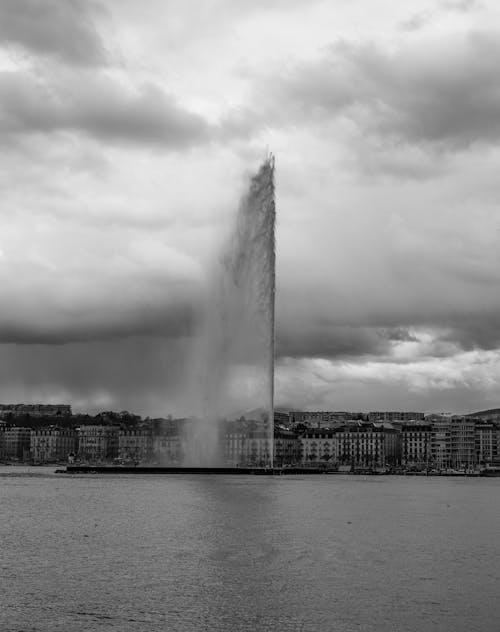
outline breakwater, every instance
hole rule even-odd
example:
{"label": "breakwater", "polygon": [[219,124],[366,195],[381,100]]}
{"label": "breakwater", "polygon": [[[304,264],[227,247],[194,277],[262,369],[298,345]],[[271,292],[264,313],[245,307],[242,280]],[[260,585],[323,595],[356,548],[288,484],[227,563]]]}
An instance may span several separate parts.
{"label": "breakwater", "polygon": [[84,473],[91,474],[95,473],[104,474],[132,474],[136,475],[145,474],[167,474],[186,475],[190,474],[209,475],[256,475],[267,476],[282,475],[305,474],[329,474],[337,472],[323,468],[303,468],[299,467],[279,468],[225,467],[175,467],[153,466],[149,467],[133,466],[104,466],[82,465],[68,465],[65,470],[58,470],[57,473]]}

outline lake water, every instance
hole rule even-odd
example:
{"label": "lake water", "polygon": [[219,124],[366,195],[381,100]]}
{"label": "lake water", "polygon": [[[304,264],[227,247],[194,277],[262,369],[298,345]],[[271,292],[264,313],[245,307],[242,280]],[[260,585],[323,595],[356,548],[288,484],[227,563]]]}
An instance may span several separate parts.
{"label": "lake water", "polygon": [[299,477],[53,475],[53,468],[0,467],[0,628],[1,632],[156,631],[294,631],[497,632],[500,628],[500,479],[400,477],[322,476]]}

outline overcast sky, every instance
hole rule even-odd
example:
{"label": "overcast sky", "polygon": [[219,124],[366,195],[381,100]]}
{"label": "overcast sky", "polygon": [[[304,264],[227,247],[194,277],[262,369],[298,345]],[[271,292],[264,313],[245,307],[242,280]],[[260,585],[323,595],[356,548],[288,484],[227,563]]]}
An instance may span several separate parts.
{"label": "overcast sky", "polygon": [[303,409],[469,411],[500,405],[500,5],[492,0],[446,0],[412,3],[393,0],[205,0],[90,1],[66,0],[0,0],[0,348],[0,402],[58,401],[72,403],[76,410],[128,409],[144,415],[176,413],[184,349],[214,246],[230,220],[247,180],[270,148],[276,154],[278,291],[276,404]]}

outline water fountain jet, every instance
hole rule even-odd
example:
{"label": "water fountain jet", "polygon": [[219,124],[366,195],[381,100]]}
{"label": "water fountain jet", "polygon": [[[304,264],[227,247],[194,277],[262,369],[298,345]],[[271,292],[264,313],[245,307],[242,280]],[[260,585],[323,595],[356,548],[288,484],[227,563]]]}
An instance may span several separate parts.
{"label": "water fountain jet", "polygon": [[196,392],[190,402],[197,402],[195,418],[187,423],[183,441],[184,465],[205,467],[258,465],[271,467],[273,463],[273,434],[275,323],[275,212],[274,157],[270,154],[249,182],[249,186],[240,203],[231,235],[224,247],[215,272],[193,358],[195,366],[193,385]]}

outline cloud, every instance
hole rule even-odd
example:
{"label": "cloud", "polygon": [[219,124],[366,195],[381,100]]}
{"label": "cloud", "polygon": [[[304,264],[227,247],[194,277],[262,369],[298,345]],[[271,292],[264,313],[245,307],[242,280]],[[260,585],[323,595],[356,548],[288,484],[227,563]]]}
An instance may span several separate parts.
{"label": "cloud", "polygon": [[93,14],[102,14],[103,9],[97,3],[78,0],[3,0],[0,4],[0,40],[12,45],[19,46],[36,55],[41,54],[55,57],[71,65],[80,66],[99,66],[107,63],[107,53],[100,37],[93,23]]}
{"label": "cloud", "polygon": [[482,6],[478,0],[442,0],[440,4],[444,9],[451,11],[464,12],[468,12],[479,8]]}
{"label": "cloud", "polygon": [[482,350],[489,351],[500,348],[500,333],[499,312],[495,312],[485,313],[469,317],[465,314],[458,317],[452,318],[444,325],[442,330],[436,337],[438,342],[452,342],[459,350],[468,351]]}
{"label": "cloud", "polygon": [[323,317],[315,318],[311,314],[308,320],[299,323],[292,317],[281,316],[278,320],[277,327],[277,353],[279,357],[312,358],[340,358],[368,356],[382,356],[390,353],[393,342],[413,341],[417,340],[409,330],[402,327],[378,327],[347,325],[340,325]]}
{"label": "cloud", "polygon": [[403,21],[400,26],[402,30],[411,32],[419,30],[430,23],[433,17],[433,13],[430,11],[426,11],[422,12],[416,13],[409,18]]}
{"label": "cloud", "polygon": [[[500,137],[500,72],[495,61],[500,53],[500,39],[494,31],[471,31],[464,35],[449,36],[439,41],[420,41],[391,51],[376,43],[336,42],[322,58],[299,64],[266,82],[266,90],[273,96],[268,107],[274,117],[283,124],[292,123],[327,126],[341,119],[349,120],[362,133],[399,143],[422,144],[434,149],[459,150],[477,143],[488,145],[496,143]],[[287,103],[286,109],[273,104]]]}
{"label": "cloud", "polygon": [[[196,11],[182,1],[141,5],[125,0],[104,8],[89,2],[3,2],[0,33],[7,46],[0,50],[0,198],[0,281],[3,305],[0,317],[4,399],[67,399],[80,409],[123,408],[159,414],[172,413],[187,339],[195,327],[213,248],[237,206],[244,173],[254,171],[268,144],[277,155],[277,289],[278,398],[300,407],[447,407],[446,400],[465,410],[486,408],[498,389],[497,365],[488,359],[500,344],[496,317],[500,312],[500,277],[498,199],[500,80],[496,62],[500,48],[486,11],[471,15],[472,2],[454,2],[455,9],[435,4],[403,33],[398,26],[411,12],[400,4],[384,3],[367,18],[361,3],[318,3],[258,2],[219,0]],[[456,378],[445,381],[441,366]],[[120,51],[120,63],[114,64],[114,51]]]}
{"label": "cloud", "polygon": [[279,363],[276,391],[276,402],[279,407],[285,402],[291,408],[310,410],[346,410],[357,411],[380,410],[450,411],[450,401],[456,413],[478,410],[477,406],[484,402],[493,406],[498,405],[497,385],[500,378],[500,357],[498,351],[483,352],[475,351],[460,354],[447,358],[421,358],[408,363],[372,360],[361,362],[331,361],[316,359],[295,360],[285,359]]}
{"label": "cloud", "polygon": [[0,280],[5,304],[0,314],[0,342],[23,344],[64,344],[69,342],[118,339],[139,335],[179,339],[191,334],[196,322],[202,290],[202,273],[196,260],[167,245],[163,233],[147,237],[127,228],[111,230],[112,236],[98,227],[80,225],[51,227],[55,223],[48,216],[31,222],[36,225],[18,236],[18,230],[3,232],[4,256],[0,261]]}
{"label": "cloud", "polygon": [[1,344],[0,349],[3,360],[0,367],[0,401],[18,401],[22,402],[59,401],[72,403],[75,411],[94,412],[111,409],[120,410],[126,409],[145,415],[165,415],[181,411],[185,352],[183,339],[175,340],[152,336],[146,337],[137,336],[124,339],[105,341],[90,341],[60,345],[27,345]]}
{"label": "cloud", "polygon": [[196,312],[191,304],[169,305],[167,301],[165,305],[139,307],[135,305],[120,306],[102,303],[96,312],[77,313],[74,305],[71,310],[44,309],[40,310],[36,319],[24,316],[13,318],[11,314],[5,314],[0,320],[0,343],[5,344],[13,343],[26,345],[39,344],[57,345],[78,342],[89,342],[99,340],[124,339],[138,335],[155,336],[176,339],[192,335],[196,320]]}
{"label": "cloud", "polygon": [[452,13],[465,14],[480,9],[482,5],[476,0],[443,0],[433,7],[413,14],[408,18],[404,20],[400,23],[400,28],[404,31],[411,32],[415,32],[434,23],[439,23],[440,20],[448,14]]}
{"label": "cloud", "polygon": [[4,72],[0,74],[0,134],[7,139],[26,134],[48,134],[56,132],[80,132],[101,141],[121,142],[167,148],[182,148],[206,139],[208,127],[202,117],[180,106],[172,96],[153,84],[144,84],[139,89],[129,88],[107,76],[94,76],[82,75],[72,79],[67,77],[65,82],[53,82],[37,78],[31,73]]}

